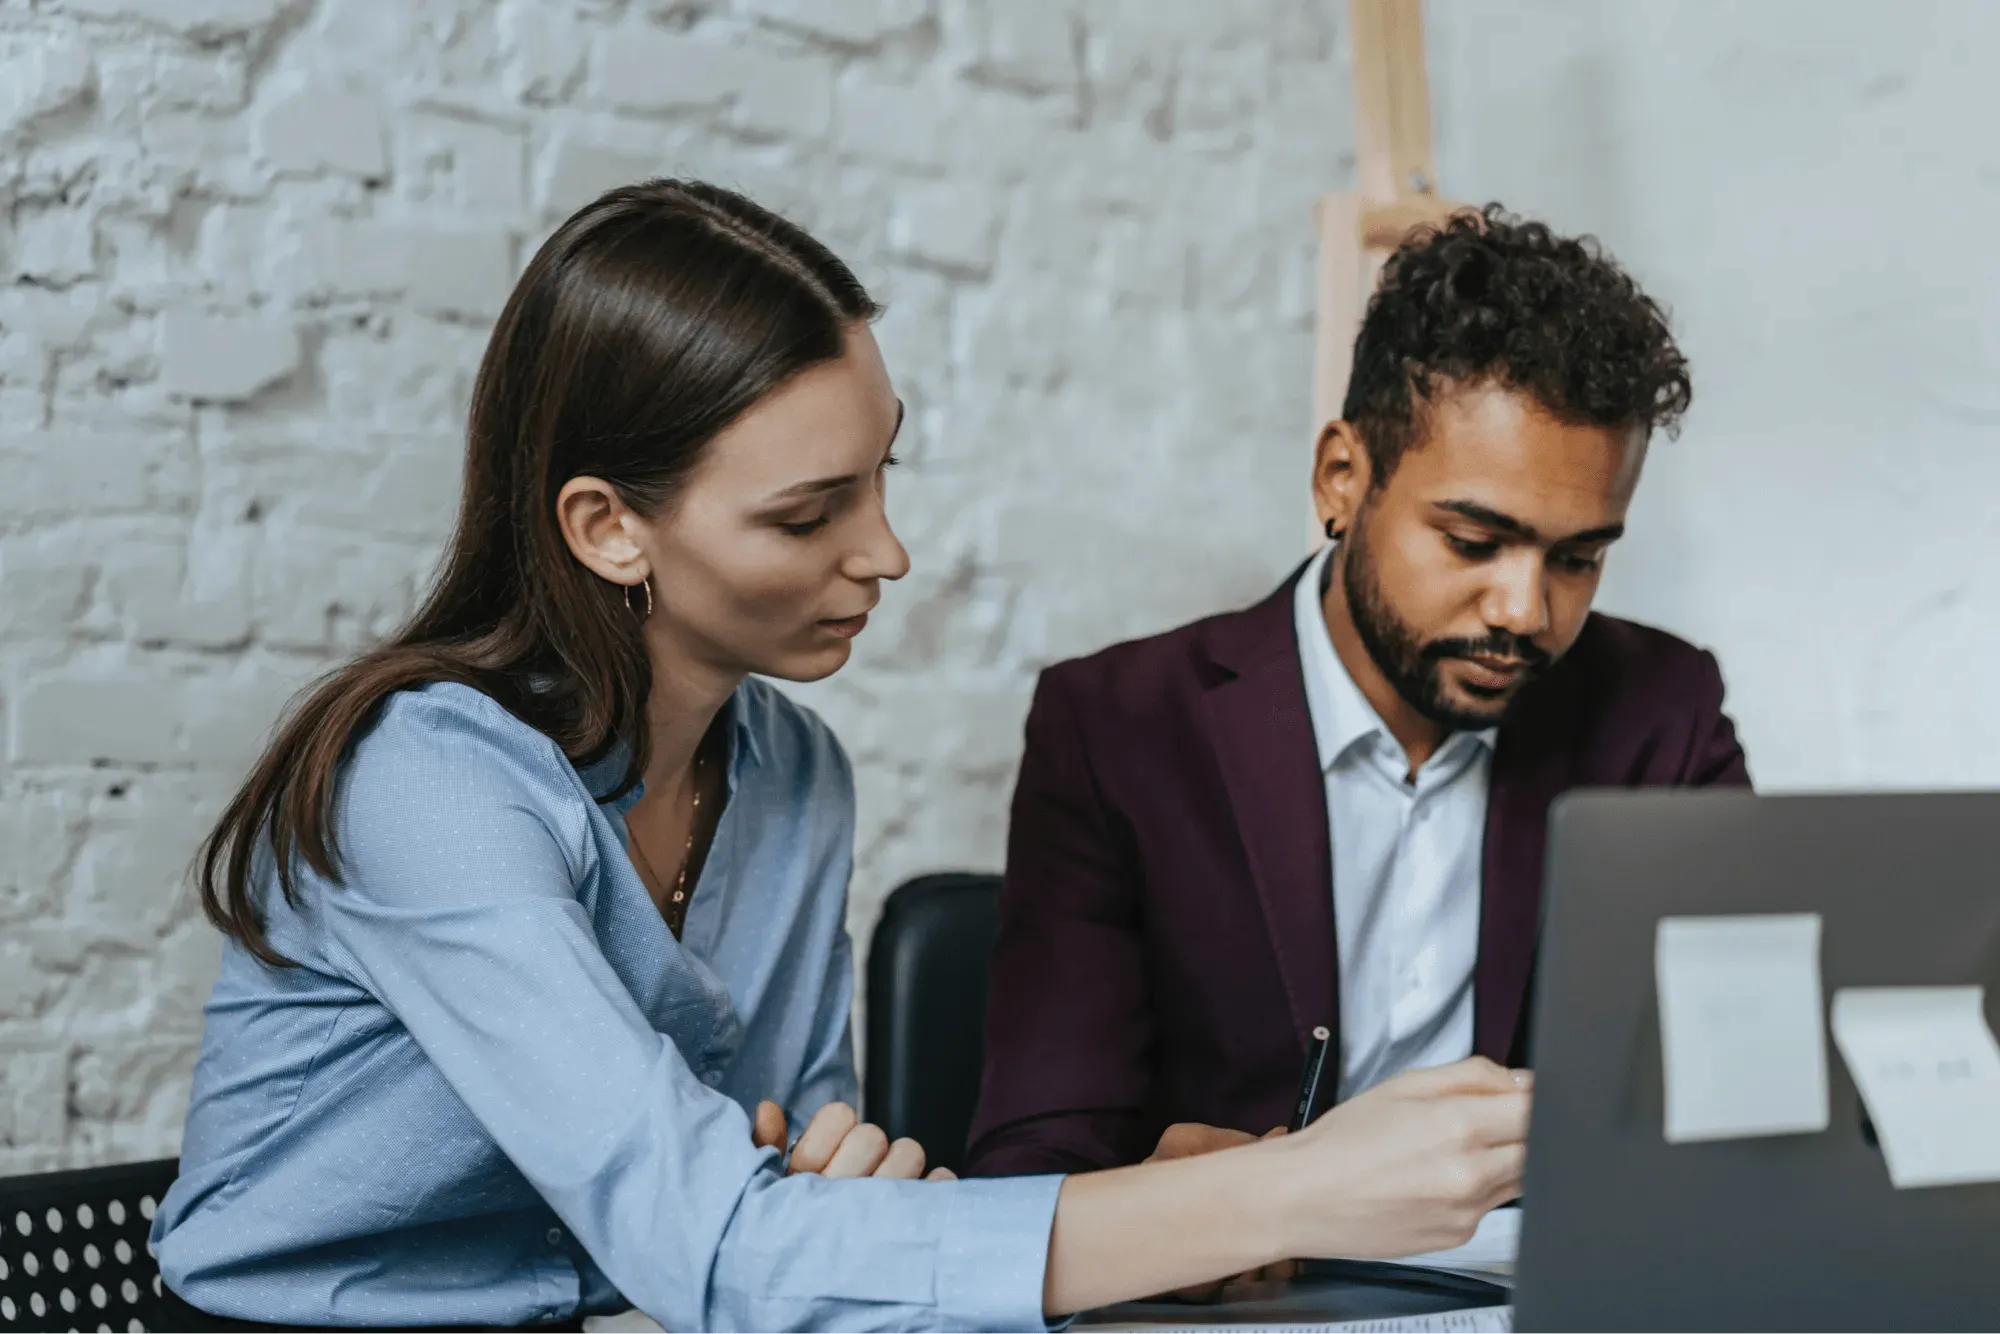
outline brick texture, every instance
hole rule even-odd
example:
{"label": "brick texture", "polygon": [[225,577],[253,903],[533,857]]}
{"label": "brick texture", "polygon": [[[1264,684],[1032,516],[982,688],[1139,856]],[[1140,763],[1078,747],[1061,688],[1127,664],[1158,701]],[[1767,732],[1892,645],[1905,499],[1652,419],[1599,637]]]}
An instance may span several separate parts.
{"label": "brick texture", "polygon": [[1255,596],[1303,552],[1313,193],[1351,178],[1345,64],[1322,0],[45,0],[0,4],[0,1173],[174,1152],[216,938],[193,910],[183,876],[191,852],[291,692],[407,616],[452,518],[465,402],[487,327],[525,256],[560,218],[603,188],[654,173],[696,175],[744,189],[821,233],[889,305],[879,331],[910,413],[891,511],[916,560],[839,678],[798,691],[842,733],[857,763],[861,826],[851,922],[862,945],[887,890],[922,870],[998,866],[1022,719],[1036,669],[1052,660]]}

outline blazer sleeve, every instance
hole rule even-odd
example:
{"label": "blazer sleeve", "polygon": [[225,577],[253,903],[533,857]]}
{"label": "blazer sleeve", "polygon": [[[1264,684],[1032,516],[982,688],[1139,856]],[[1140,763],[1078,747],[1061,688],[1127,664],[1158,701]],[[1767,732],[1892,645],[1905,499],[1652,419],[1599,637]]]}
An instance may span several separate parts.
{"label": "blazer sleeve", "polygon": [[1682,783],[1689,786],[1751,786],[1745,753],[1731,719],[1724,710],[1724,684],[1719,665],[1712,653],[1703,650],[1700,654],[1700,683],[1691,742],[1681,778]]}
{"label": "blazer sleeve", "polygon": [[983,1085],[968,1148],[968,1173],[991,1176],[1093,1170],[1137,1161],[1147,1153],[1145,1111],[1150,1088],[1153,1014],[1147,981],[1140,909],[1142,885],[1129,829],[1102,799],[1075,704],[1058,672],[1041,677],[1026,724],[1026,746],[1013,801],[998,942],[990,976]]}

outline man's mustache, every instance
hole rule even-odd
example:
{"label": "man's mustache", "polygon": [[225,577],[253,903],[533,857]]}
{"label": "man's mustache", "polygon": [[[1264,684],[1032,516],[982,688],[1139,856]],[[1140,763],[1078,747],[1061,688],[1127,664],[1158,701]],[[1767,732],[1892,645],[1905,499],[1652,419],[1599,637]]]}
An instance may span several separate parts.
{"label": "man's mustache", "polygon": [[1435,661],[1453,658],[1480,658],[1519,662],[1532,674],[1545,670],[1552,660],[1550,655],[1526,637],[1503,631],[1494,631],[1481,638],[1449,638],[1430,641],[1422,651],[1425,658]]}

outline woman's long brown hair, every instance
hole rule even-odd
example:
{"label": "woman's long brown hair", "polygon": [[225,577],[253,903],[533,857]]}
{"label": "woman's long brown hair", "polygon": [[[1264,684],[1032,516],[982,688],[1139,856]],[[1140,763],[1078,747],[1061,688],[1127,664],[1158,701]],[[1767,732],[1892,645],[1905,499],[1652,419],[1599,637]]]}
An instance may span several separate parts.
{"label": "woman's long brown hair", "polygon": [[454,681],[481,691],[553,739],[578,766],[602,759],[621,741],[632,749],[621,791],[635,783],[647,760],[646,704],[651,678],[638,620],[624,604],[624,590],[594,576],[571,555],[558,528],[554,501],[565,482],[580,475],[605,479],[641,514],[656,515],[688,478],[708,441],[754,403],[803,369],[841,356],[846,327],[878,311],[848,267],[804,231],[735,193],[702,183],[658,180],[609,192],[562,224],[532,259],[496,323],[473,390],[461,506],[448,550],[423,605],[399,634],[309,688],[281,726],[197,854],[196,876],[209,920],[269,965],[289,965],[267,938],[256,869],[266,854],[288,904],[299,905],[299,859],[332,884],[340,877],[333,809],[338,771],[350,743],[392,693],[431,682]]}

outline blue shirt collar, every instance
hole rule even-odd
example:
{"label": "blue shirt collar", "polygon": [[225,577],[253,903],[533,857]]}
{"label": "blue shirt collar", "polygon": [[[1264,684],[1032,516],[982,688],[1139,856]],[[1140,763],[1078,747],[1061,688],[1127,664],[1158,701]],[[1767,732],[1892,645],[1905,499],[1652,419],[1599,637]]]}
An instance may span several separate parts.
{"label": "blue shirt collar", "polygon": [[[731,749],[727,780],[730,792],[734,794],[745,765],[761,764],[762,754],[759,739],[744,700],[747,683],[738,687],[723,705],[731,733]],[[624,777],[632,749],[627,741],[619,740],[604,757],[577,770],[587,789],[596,800],[603,804]],[[622,816],[644,795],[644,784],[642,780],[609,804]]]}

